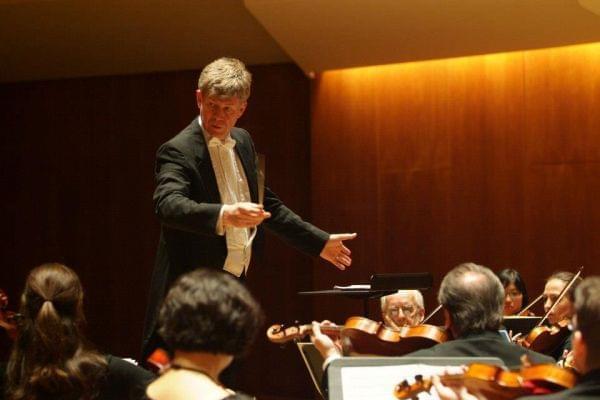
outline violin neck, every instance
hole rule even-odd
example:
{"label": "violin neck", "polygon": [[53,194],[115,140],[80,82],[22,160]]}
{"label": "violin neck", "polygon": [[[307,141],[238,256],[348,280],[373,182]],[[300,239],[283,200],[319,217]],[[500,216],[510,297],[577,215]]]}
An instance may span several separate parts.
{"label": "violin neck", "polygon": [[[333,325],[331,326],[320,326],[320,329],[322,333],[328,336],[338,337],[340,334],[342,327],[337,325]],[[304,325],[309,327],[310,329],[309,333],[312,333],[312,325]]]}

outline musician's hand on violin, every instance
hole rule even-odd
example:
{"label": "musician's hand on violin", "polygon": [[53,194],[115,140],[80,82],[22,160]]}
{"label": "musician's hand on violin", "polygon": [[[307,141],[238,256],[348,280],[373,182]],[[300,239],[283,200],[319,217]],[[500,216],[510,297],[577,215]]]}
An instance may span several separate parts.
{"label": "musician's hand on violin", "polygon": [[331,234],[323,249],[320,254],[320,257],[328,261],[341,270],[344,270],[352,264],[350,249],[343,244],[343,241],[355,239],[357,235],[356,233],[349,234],[348,232],[343,234]]}
{"label": "musician's hand on violin", "polygon": [[[341,357],[342,353],[341,346],[339,342],[337,343],[328,336],[322,333],[320,328],[321,324],[313,320],[312,327],[311,341],[315,346],[315,347],[323,357],[325,359],[337,357]],[[329,321],[323,321],[323,326],[329,326],[334,325]]]}
{"label": "musician's hand on violin", "polygon": [[523,354],[520,358],[521,364],[521,368],[527,368],[532,366],[533,364],[529,358],[527,354]]}
{"label": "musician's hand on violin", "polygon": [[511,342],[516,343],[518,343],[519,339],[522,335],[521,331],[513,335],[513,331],[511,330],[509,330],[508,334],[511,341]]}
{"label": "musician's hand on violin", "polygon": [[440,377],[434,374],[431,379],[432,384],[441,400],[484,400],[473,395],[469,393],[465,386],[460,386],[460,388],[451,388],[442,384]]}
{"label": "musician's hand on violin", "polygon": [[572,350],[570,351],[565,350],[566,353],[564,357],[561,358],[557,364],[557,365],[567,369],[572,369],[570,370],[578,371],[575,364],[574,352]]}

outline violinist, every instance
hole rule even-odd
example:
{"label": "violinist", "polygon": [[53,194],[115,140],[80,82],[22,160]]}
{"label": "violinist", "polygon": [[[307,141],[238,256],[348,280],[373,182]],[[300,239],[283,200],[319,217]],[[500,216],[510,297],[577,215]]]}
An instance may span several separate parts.
{"label": "violinist", "polygon": [[415,326],[421,324],[423,321],[425,313],[423,295],[417,290],[400,290],[396,293],[381,297],[381,309],[382,319],[385,325],[391,329],[398,330],[404,326]]}
{"label": "violinist", "polygon": [[71,269],[61,264],[52,263],[42,265],[33,269],[28,276],[21,299],[17,338],[12,349],[6,373],[6,397],[11,400],[26,399],[30,400],[43,399],[143,399],[145,387],[154,377],[151,373],[117,357],[100,353],[91,347],[83,334],[85,318],[83,312],[83,289],[77,274]]}
{"label": "violinist", "polygon": [[518,368],[521,364],[521,356],[526,354],[533,364],[555,362],[551,358],[507,341],[500,335],[499,331],[503,318],[504,290],[498,277],[488,268],[472,263],[465,263],[454,268],[443,278],[438,295],[438,300],[442,307],[444,314],[446,328],[450,330],[455,340],[450,341],[436,345],[428,349],[421,350],[408,354],[408,356],[423,357],[498,357],[510,368]]}
{"label": "violinist", "polygon": [[525,305],[529,303],[528,293],[524,282],[521,275],[517,270],[507,268],[497,272],[497,275],[504,288],[504,305],[503,316],[510,316],[519,314]]}
{"label": "violinist", "polygon": [[[573,335],[573,350],[575,367],[582,375],[577,385],[570,389],[547,395],[521,397],[520,400],[561,400],[565,399],[582,400],[600,399],[600,345],[599,341],[600,335],[600,276],[585,278],[576,290],[574,303],[575,315],[573,319],[575,331]],[[443,400],[465,400],[477,399],[473,395],[467,392],[465,387],[456,387],[452,389],[442,384],[439,377],[432,377],[432,381],[438,395]]]}
{"label": "violinist", "polygon": [[[574,312],[573,303],[575,289],[582,278],[578,278],[565,295],[554,307],[554,308],[548,315],[548,321],[550,325],[555,326],[559,325],[564,326],[569,326]],[[548,312],[562,291],[575,274],[571,272],[563,271],[552,274],[547,280],[544,289],[544,311]],[[559,361],[565,357],[571,349],[571,336],[569,333],[564,341],[557,346],[550,354],[554,358]]]}
{"label": "violinist", "polygon": [[[417,290],[399,290],[397,293],[381,297],[381,311],[383,322],[386,327],[396,331],[403,327],[420,325],[423,321],[425,313],[423,295]],[[335,325],[328,321],[322,321],[321,324],[313,323],[313,333],[310,337],[316,348],[321,354],[326,361],[325,365],[329,363],[332,359],[342,357],[342,347],[339,340],[333,340],[321,333],[320,325],[325,327]],[[315,326],[317,330],[317,334],[314,333]]]}
{"label": "violinist", "polygon": [[553,400],[572,399],[579,400],[600,398],[600,277],[596,276],[586,278],[578,285],[574,295],[574,309],[575,315],[573,319],[574,330],[572,342],[575,368],[582,374],[578,384],[571,389],[556,393],[551,395],[530,397],[523,398],[523,400]]}

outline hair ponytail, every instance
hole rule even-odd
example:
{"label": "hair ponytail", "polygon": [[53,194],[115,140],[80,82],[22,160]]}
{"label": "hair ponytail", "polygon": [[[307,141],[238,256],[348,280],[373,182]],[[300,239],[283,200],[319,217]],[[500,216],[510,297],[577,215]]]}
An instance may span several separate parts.
{"label": "hair ponytail", "polygon": [[70,399],[91,398],[96,384],[106,372],[106,359],[95,351],[89,349],[81,332],[81,326],[84,321],[82,309],[83,293],[79,279],[74,271],[61,264],[45,264],[32,270],[28,278],[21,300],[21,313],[24,317],[18,338],[13,348],[8,367],[8,398],[16,400],[25,399],[47,399],[51,398]]}

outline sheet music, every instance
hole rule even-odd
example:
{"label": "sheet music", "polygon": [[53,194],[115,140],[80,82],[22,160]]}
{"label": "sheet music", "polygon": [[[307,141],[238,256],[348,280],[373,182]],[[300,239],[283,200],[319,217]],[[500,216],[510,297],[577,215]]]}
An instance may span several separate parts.
{"label": "sheet music", "polygon": [[334,285],[333,289],[342,290],[367,290],[371,289],[371,285],[369,284],[356,284],[352,285],[343,286],[339,285]]}
{"label": "sheet music", "polygon": [[[342,368],[341,373],[343,400],[396,400],[394,393],[394,388],[402,381],[406,379],[410,385],[415,382],[415,375],[419,374],[426,378],[432,375],[447,373],[462,373],[461,367],[453,366],[436,366],[421,364],[407,364],[405,365],[388,366],[346,367]],[[418,395],[418,400],[429,399],[440,399],[437,395],[423,392]]]}

